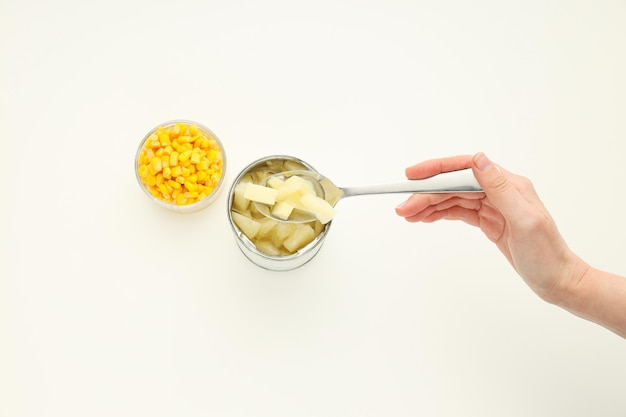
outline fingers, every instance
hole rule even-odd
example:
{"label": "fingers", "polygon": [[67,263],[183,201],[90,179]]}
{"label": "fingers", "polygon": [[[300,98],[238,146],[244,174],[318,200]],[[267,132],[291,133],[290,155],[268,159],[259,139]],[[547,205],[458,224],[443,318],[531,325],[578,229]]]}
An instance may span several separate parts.
{"label": "fingers", "polygon": [[461,195],[449,194],[417,194],[413,195],[405,202],[396,208],[396,212],[410,222],[427,221],[435,221],[433,220],[426,220],[437,218],[437,212],[442,212],[454,208],[476,211],[480,209],[481,205],[480,197],[475,193],[466,193],[471,198],[467,198]]}
{"label": "fingers", "polygon": [[513,176],[504,171],[494,164],[482,153],[477,153],[472,160],[472,168],[475,176],[493,206],[500,211],[505,218],[510,219],[521,218],[528,209],[528,202],[522,195],[513,182]]}
{"label": "fingers", "polygon": [[439,210],[433,210],[433,212],[426,216],[419,219],[407,218],[408,221],[420,221],[426,223],[431,223],[440,220],[460,220],[473,226],[480,226],[480,220],[478,212],[476,209],[469,209],[458,206],[448,208]]}
{"label": "fingers", "polygon": [[468,209],[470,206],[475,207],[470,203],[464,203],[471,201],[477,201],[484,197],[484,193],[464,193],[452,194],[443,193],[439,194],[413,194],[405,201],[396,207],[396,213],[400,216],[407,218],[416,216],[428,208],[437,206],[447,201],[445,208],[461,204],[468,204]]}
{"label": "fingers", "polygon": [[472,165],[472,156],[468,155],[460,155],[451,157],[427,160],[406,168],[405,172],[408,179],[421,179],[430,177],[445,172],[455,171],[468,168]]}

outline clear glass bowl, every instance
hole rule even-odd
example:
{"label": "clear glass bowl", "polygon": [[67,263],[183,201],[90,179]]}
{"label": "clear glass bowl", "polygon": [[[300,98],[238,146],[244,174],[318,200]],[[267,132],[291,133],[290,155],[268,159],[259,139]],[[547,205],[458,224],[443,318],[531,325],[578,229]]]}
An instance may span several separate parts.
{"label": "clear glass bowl", "polygon": [[[214,202],[223,188],[227,164],[225,151],[223,145],[217,136],[207,127],[197,122],[189,120],[178,119],[159,124],[147,133],[140,143],[137,149],[134,164],[134,170],[139,185],[149,199],[158,205],[169,210],[181,213],[188,213],[197,211],[207,207]],[[194,125],[198,128],[198,132],[210,140],[214,140],[221,154],[221,166],[220,177],[217,183],[211,192],[201,199],[189,204],[176,204],[176,202],[168,202],[163,199],[153,195],[149,188],[149,185],[144,182],[140,173],[141,168],[140,159],[143,149],[150,137],[154,134],[161,128],[167,129],[174,128],[178,124],[184,124],[188,126]]]}

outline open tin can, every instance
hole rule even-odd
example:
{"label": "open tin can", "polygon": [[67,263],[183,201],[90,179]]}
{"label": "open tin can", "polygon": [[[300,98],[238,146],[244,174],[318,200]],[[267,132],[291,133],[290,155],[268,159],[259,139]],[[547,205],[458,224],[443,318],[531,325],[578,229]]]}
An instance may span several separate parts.
{"label": "open tin can", "polygon": [[227,213],[230,225],[234,233],[236,242],[242,253],[252,262],[262,268],[275,271],[286,271],[295,269],[307,263],[319,252],[328,233],[332,221],[324,225],[317,223],[311,226],[315,231],[315,236],[311,241],[292,253],[286,252],[282,249],[282,253],[278,253],[279,249],[274,246],[270,252],[264,246],[266,240],[257,240],[254,236],[251,240],[241,229],[234,218],[239,214],[236,201],[236,190],[240,183],[252,182],[259,183],[263,175],[269,175],[292,170],[306,170],[318,173],[311,165],[295,157],[286,155],[273,155],[256,160],[243,169],[234,180],[230,188],[227,205]]}

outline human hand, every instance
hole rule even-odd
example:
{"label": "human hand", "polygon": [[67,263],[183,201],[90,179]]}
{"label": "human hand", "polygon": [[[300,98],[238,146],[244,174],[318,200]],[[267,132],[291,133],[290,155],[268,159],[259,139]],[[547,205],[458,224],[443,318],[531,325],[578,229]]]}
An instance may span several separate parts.
{"label": "human hand", "polygon": [[569,249],[559,232],[555,223],[536,193],[532,184],[527,178],[513,174],[492,163],[482,152],[473,156],[457,156],[421,162],[406,169],[408,179],[420,179],[451,171],[471,168],[484,193],[414,194],[396,208],[396,213],[410,222],[434,222],[440,220],[461,220],[471,225],[479,227],[488,238],[495,243],[516,271],[536,294],[545,300],[557,304],[566,293],[582,279],[588,266]]}

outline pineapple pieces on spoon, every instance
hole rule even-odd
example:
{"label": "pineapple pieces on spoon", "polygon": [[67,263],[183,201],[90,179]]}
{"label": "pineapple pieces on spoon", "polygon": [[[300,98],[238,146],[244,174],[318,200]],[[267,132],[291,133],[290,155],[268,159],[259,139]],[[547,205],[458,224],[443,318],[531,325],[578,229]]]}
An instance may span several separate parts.
{"label": "pineapple pieces on spoon", "polygon": [[269,177],[265,185],[249,184],[244,191],[244,198],[257,203],[267,205],[271,211],[271,217],[280,220],[289,221],[293,210],[298,210],[302,213],[310,214],[311,220],[318,219],[323,225],[331,221],[335,214],[335,210],[333,206],[322,197],[318,196],[311,182],[297,175],[293,175],[285,179],[273,176]]}

